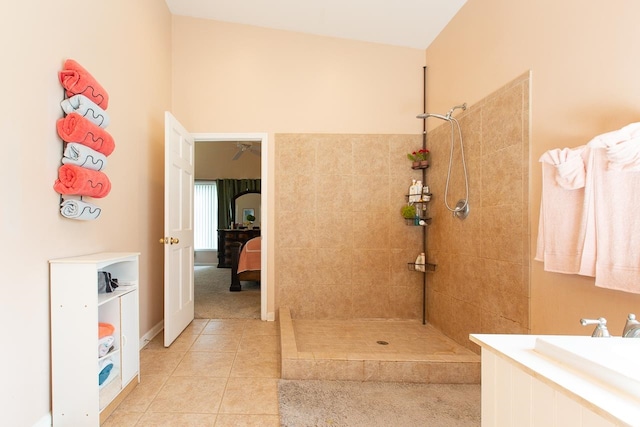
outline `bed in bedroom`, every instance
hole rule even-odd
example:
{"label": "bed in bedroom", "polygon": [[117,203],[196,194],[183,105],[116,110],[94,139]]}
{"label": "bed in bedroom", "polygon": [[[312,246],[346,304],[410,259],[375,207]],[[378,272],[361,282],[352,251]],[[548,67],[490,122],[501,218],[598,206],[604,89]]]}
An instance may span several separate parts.
{"label": "bed in bedroom", "polygon": [[256,237],[244,243],[234,242],[231,247],[232,257],[231,280],[230,291],[233,292],[241,291],[241,281],[251,281],[260,282],[261,256],[261,237]]}

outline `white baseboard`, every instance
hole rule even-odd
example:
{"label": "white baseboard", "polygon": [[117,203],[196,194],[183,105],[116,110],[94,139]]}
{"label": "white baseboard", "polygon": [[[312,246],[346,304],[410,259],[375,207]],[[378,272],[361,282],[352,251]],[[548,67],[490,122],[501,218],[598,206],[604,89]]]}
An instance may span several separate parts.
{"label": "white baseboard", "polygon": [[32,426],[35,427],[51,427],[52,425],[52,417],[51,413],[48,413],[39,420]]}
{"label": "white baseboard", "polygon": [[144,348],[155,336],[163,330],[164,326],[164,319],[157,324],[149,331],[143,335],[140,339],[140,349]]}

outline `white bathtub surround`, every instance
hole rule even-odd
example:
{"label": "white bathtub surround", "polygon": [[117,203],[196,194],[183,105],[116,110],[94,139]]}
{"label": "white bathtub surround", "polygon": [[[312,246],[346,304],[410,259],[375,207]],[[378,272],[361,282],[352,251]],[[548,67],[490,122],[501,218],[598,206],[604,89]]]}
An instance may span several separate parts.
{"label": "white bathtub surround", "polygon": [[[618,375],[625,372],[624,363],[628,356],[620,356],[616,348],[627,347],[640,347],[640,340],[636,342],[629,338],[601,338],[566,336],[508,335],[494,335],[472,334],[469,339],[482,347],[482,426],[489,426],[598,426],[637,426],[640,421],[640,388],[633,388],[633,372],[625,382]],[[612,365],[619,374],[609,376],[605,374],[611,368],[600,364]],[[597,356],[583,356],[586,351]],[[602,349],[592,350],[600,345]]]}

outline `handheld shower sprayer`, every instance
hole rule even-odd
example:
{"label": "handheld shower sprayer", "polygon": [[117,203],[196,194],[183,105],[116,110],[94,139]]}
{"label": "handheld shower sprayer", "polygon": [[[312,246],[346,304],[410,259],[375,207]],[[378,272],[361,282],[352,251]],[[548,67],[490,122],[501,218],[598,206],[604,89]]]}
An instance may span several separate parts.
{"label": "handheld shower sprayer", "polygon": [[[457,218],[464,219],[469,215],[469,188],[467,172],[461,128],[459,122],[453,115],[454,111],[458,109],[467,110],[467,103],[462,104],[457,105],[450,109],[446,115],[427,113],[423,113],[416,116],[419,119],[425,120],[426,118],[433,117],[449,122],[451,126],[451,141],[449,163],[444,194],[444,203],[447,209]],[[457,202],[456,207],[451,207],[448,202],[448,197],[454,151],[455,131],[456,127],[460,143],[460,154],[464,176],[465,192],[465,197]],[[426,129],[423,132],[426,138]]]}

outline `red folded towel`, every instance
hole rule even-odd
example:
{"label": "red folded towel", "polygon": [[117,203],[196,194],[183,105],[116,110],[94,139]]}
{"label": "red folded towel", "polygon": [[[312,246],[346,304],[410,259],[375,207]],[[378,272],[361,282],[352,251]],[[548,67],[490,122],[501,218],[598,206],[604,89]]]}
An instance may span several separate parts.
{"label": "red folded towel", "polygon": [[101,153],[107,156],[111,154],[115,148],[115,143],[112,137],[108,132],[77,113],[72,113],[58,120],[56,125],[59,136],[65,141],[80,143]]}
{"label": "red folded towel", "polygon": [[86,196],[101,198],[108,195],[111,188],[111,184],[106,174],[102,172],[89,169],[70,164],[66,164],[59,167],[58,178],[54,184],[54,190],[61,194],[66,194]]}
{"label": "red folded towel", "polygon": [[82,94],[91,100],[103,109],[107,110],[109,97],[105,90],[88,71],[75,61],[71,59],[67,59],[64,64],[63,70],[59,72],[59,78],[60,82],[65,89],[67,98],[77,94]]}

